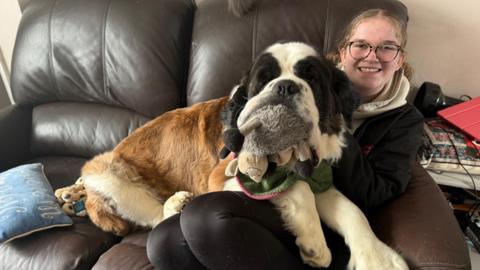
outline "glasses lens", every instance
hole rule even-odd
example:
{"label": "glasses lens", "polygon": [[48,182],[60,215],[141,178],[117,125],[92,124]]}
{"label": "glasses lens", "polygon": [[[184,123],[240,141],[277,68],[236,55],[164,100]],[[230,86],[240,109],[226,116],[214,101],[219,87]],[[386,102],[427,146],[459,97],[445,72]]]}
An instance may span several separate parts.
{"label": "glasses lens", "polygon": [[371,48],[369,44],[362,42],[352,42],[351,44],[350,42],[349,50],[350,54],[354,59],[359,60],[364,58],[367,57],[370,52]]}
{"label": "glasses lens", "polygon": [[[376,57],[383,62],[389,62],[395,59],[398,54],[400,50],[400,46],[393,44],[383,44],[385,45],[380,45],[375,48]],[[349,50],[350,54],[354,59],[359,60],[366,58],[370,53],[373,48],[370,44],[363,42],[351,42],[349,46]]]}
{"label": "glasses lens", "polygon": [[398,53],[400,48],[396,45],[390,44],[384,44],[386,45],[381,45],[377,47],[376,53],[377,57],[380,61],[387,62],[389,62],[395,59]]}

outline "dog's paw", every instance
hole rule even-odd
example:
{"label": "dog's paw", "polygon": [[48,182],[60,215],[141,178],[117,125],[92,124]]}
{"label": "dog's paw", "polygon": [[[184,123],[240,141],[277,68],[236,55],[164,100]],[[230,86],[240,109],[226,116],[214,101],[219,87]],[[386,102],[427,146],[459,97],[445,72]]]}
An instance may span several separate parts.
{"label": "dog's paw", "polygon": [[185,191],[180,191],[178,192],[177,192],[169,198],[167,200],[164,205],[163,212],[163,219],[167,219],[167,218],[180,212],[187,203],[194,197],[193,193],[192,193]]}
{"label": "dog's paw", "polygon": [[315,241],[318,240],[314,237],[305,236],[307,237],[297,237],[296,244],[299,248],[300,252],[303,262],[313,267],[320,268],[329,266],[331,262],[332,258],[331,253],[329,249],[325,243],[325,241]]}
{"label": "dog's paw", "polygon": [[394,270],[408,270],[409,268],[407,264],[403,258],[396,252],[381,241],[377,240],[372,246],[367,248],[366,246],[360,248],[356,250],[352,249],[351,251],[351,255],[348,267],[349,270],[381,270],[385,269]]}

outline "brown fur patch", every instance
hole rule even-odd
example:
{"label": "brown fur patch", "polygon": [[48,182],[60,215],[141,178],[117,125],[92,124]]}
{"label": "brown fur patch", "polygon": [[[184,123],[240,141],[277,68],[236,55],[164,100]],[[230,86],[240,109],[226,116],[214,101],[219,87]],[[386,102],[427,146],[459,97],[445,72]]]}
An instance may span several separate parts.
{"label": "brown fur patch", "polygon": [[87,199],[85,204],[89,217],[94,224],[104,231],[111,232],[116,235],[120,236],[124,236],[131,232],[135,226],[124,220],[117,215],[114,210],[109,205],[107,201],[99,194],[91,190],[87,190]]}
{"label": "brown fur patch", "polygon": [[[162,203],[177,191],[188,191],[197,195],[212,191],[221,190],[226,179],[224,172],[229,160],[219,161],[219,150],[223,147],[222,132],[222,126],[220,122],[220,112],[229,97],[224,97],[189,107],[170,111],[154,119],[138,129],[121,142],[111,151],[97,156],[85,164],[82,170],[82,176],[108,173],[117,175],[146,186]],[[122,236],[130,230],[128,222],[121,219],[109,205],[107,200],[98,194],[87,189],[87,198],[86,209],[93,223],[102,229]]]}

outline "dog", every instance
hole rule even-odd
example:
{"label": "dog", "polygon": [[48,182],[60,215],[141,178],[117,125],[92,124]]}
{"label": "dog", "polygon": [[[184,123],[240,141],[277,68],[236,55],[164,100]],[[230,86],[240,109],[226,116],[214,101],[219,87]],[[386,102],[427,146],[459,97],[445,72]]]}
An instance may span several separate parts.
{"label": "dog", "polygon": [[[355,97],[350,83],[345,74],[324,58],[311,46],[297,42],[273,44],[261,54],[230,96],[168,112],[151,121],[131,134],[110,152],[96,156],[83,167],[81,173],[87,193],[86,209],[92,222],[105,231],[123,236],[138,226],[153,228],[165,218],[178,212],[193,197],[207,192],[225,190],[240,190],[237,181],[225,178],[225,170],[232,156],[219,160],[219,153],[224,146],[222,135],[224,127],[219,119],[228,125],[234,125],[238,117],[275,95],[280,97],[276,100],[288,99],[298,113],[306,122],[314,123],[308,142],[318,162],[322,160],[334,161],[340,158],[344,145],[344,135],[355,108]],[[303,261],[314,267],[327,267],[331,261],[331,254],[326,244],[319,217],[331,228],[343,236],[351,252],[349,269],[409,269],[402,257],[378,239],[373,232],[366,218],[359,208],[333,187],[322,193],[314,194],[305,182],[297,181],[289,190],[270,200],[278,208],[285,224],[295,237]],[[233,96],[240,94],[245,95],[245,104],[233,104]]]}

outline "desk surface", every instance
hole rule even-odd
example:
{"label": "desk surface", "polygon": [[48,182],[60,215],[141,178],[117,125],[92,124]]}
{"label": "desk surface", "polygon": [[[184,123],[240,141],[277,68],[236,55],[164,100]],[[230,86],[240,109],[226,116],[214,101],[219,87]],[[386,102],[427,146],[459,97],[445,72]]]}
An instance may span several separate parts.
{"label": "desk surface", "polygon": [[[432,177],[437,184],[461,188],[474,189],[473,183],[471,178],[466,174],[448,172],[444,172],[434,171],[427,169],[427,171]],[[472,175],[477,190],[480,190],[480,175]]]}

